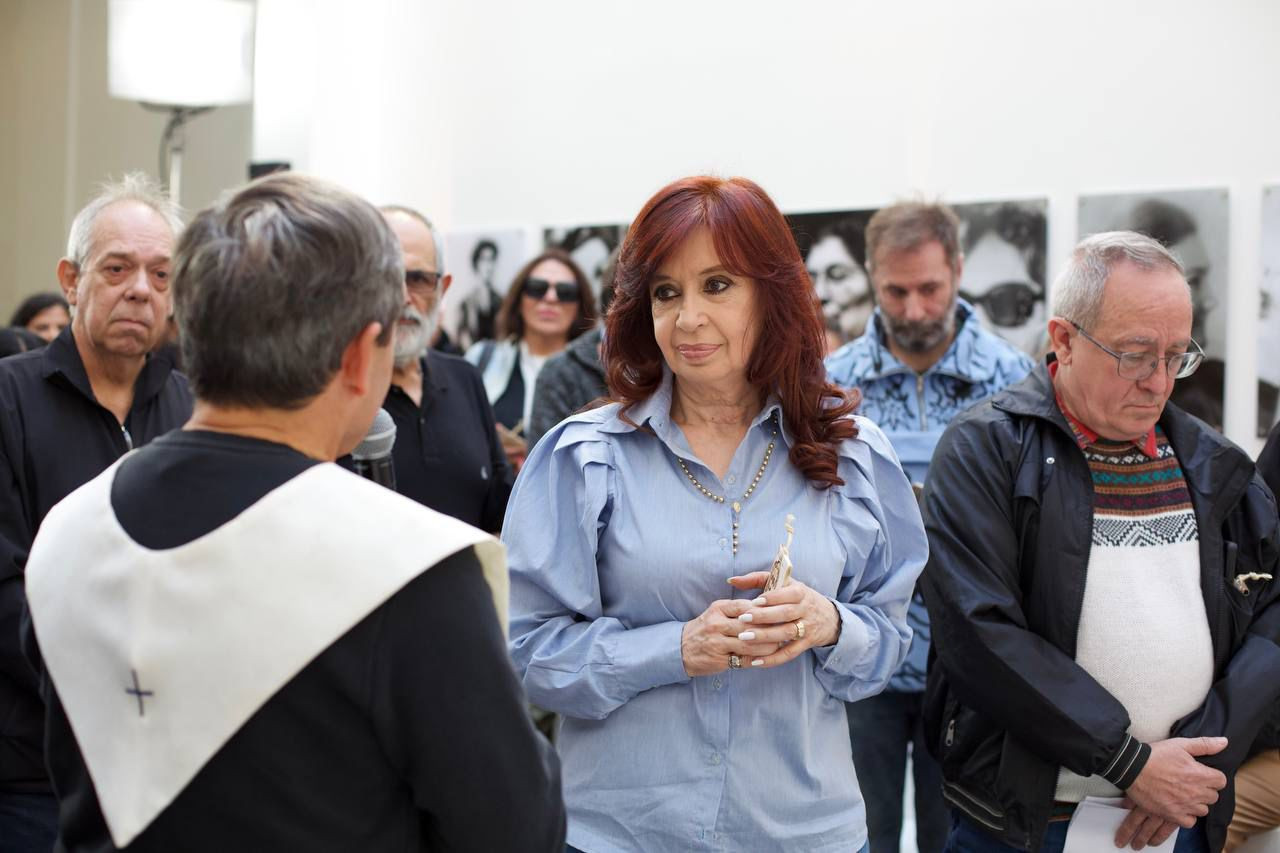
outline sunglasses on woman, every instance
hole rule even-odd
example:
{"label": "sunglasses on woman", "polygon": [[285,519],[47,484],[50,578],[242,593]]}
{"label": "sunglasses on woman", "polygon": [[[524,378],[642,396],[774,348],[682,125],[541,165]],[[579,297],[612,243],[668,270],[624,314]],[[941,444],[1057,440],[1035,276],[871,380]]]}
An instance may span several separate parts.
{"label": "sunglasses on woman", "polygon": [[523,294],[537,300],[542,300],[553,286],[559,302],[577,302],[580,298],[579,284],[575,281],[561,282],[550,282],[544,279],[536,278],[530,278],[524,283]]}

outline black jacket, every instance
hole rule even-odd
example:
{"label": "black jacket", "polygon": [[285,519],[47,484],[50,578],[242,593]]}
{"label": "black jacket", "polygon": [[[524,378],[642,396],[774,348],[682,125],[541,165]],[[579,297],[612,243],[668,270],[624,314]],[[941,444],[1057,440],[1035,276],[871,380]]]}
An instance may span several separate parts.
{"label": "black jacket", "polygon": [[548,359],[538,375],[526,438],[530,451],[544,434],[564,419],[574,414],[593,401],[607,394],[605,375],[599,352],[603,330],[596,328],[571,341],[564,351]]}
{"label": "black jacket", "polygon": [[0,791],[43,792],[50,790],[43,758],[43,710],[36,678],[19,649],[20,623],[25,606],[23,571],[29,549],[42,520],[54,504],[105,469],[128,450],[183,424],[190,416],[193,401],[184,376],[173,371],[170,362],[160,355],[150,358],[136,380],[133,405],[123,427],[112,413],[97,403],[69,327],[46,348],[0,360]]}
{"label": "black jacket", "polygon": [[[925,726],[942,767],[946,799],[1011,846],[1038,851],[1051,813],[1060,765],[1082,775],[1100,774],[1126,789],[1143,767],[1150,749],[1126,734],[1130,723],[1126,708],[1074,662],[1091,540],[1093,489],[1088,465],[1055,401],[1050,378],[1043,365],[1024,380],[965,413],[948,427],[934,455],[924,500],[931,555],[922,582],[931,620],[935,655],[926,693]],[[1213,648],[1216,679],[1202,707],[1175,723],[1173,736],[1225,735],[1231,741],[1226,751],[1200,760],[1232,777],[1280,694],[1280,583],[1254,584],[1245,596],[1231,582],[1239,572],[1276,572],[1278,526],[1275,500],[1246,454],[1200,421],[1167,404],[1159,421],[1182,466],[1198,522],[1202,588]],[[1221,849],[1235,802],[1230,783],[1205,820],[1211,849]]]}

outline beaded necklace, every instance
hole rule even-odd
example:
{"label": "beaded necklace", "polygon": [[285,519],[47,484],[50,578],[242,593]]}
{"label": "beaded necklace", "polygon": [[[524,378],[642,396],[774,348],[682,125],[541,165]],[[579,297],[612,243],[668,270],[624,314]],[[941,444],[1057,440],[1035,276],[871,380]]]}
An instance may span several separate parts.
{"label": "beaded necklace", "polygon": [[[775,420],[771,439],[766,449],[762,462],[753,479],[740,500],[731,501],[730,506],[734,514],[734,519],[732,523],[732,552],[735,556],[738,552],[739,540],[740,515],[742,508],[742,503],[748,499],[757,487],[769,464],[775,445],[778,432]],[[677,456],[677,461],[681,469],[695,488],[706,497],[720,504],[724,504],[727,499],[723,496],[714,494],[699,482],[687,466],[683,459]]]}

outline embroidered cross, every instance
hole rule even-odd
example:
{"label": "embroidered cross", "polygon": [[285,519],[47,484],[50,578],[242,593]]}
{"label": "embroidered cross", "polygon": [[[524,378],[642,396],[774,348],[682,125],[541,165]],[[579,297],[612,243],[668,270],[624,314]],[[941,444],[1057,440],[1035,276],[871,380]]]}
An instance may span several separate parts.
{"label": "embroidered cross", "polygon": [[140,716],[144,716],[144,697],[154,696],[154,691],[148,690],[142,690],[140,684],[136,671],[131,669],[133,683],[133,687],[126,687],[125,693],[136,697]]}

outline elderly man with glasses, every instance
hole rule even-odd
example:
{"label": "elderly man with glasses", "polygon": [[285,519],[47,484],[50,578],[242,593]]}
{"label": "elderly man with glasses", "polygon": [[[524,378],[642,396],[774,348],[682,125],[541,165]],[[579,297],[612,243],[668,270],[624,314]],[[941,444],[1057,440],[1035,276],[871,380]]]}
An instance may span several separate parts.
{"label": "elderly man with glasses", "polygon": [[384,405],[397,427],[393,456],[397,491],[422,504],[492,533],[500,530],[514,479],[493,424],[495,420],[479,371],[461,357],[430,348],[439,323],[443,298],[452,281],[443,269],[443,247],[438,230],[423,214],[403,206],[386,206],[381,212],[399,241],[405,270],[406,300],[397,325],[392,380]]}
{"label": "elderly man with glasses", "polygon": [[1232,777],[1280,694],[1280,589],[1274,581],[1279,533],[1274,499],[1246,453],[1168,401],[1177,380],[1192,375],[1204,356],[1192,337],[1192,302],[1184,271],[1176,258],[1150,237],[1111,231],[1080,242],[1056,288],[1047,365],[954,421],[937,445],[923,502],[932,553],[922,582],[933,628],[934,653],[926,697],[926,718],[954,819],[947,849],[970,851],[1061,851],[1072,814],[1086,797],[1124,797],[1114,844],[1139,849],[1177,834],[1176,851],[1221,850],[1233,807]]}

